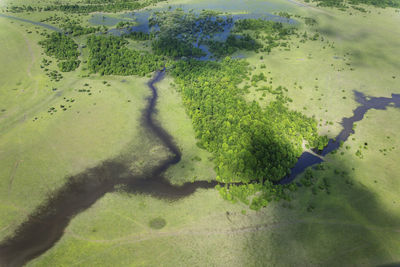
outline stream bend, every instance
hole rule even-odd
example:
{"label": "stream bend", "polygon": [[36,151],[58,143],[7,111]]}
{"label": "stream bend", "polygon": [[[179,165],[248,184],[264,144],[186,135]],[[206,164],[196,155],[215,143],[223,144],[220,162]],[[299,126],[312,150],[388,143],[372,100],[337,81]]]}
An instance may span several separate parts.
{"label": "stream bend", "polygon": [[42,254],[52,247],[62,236],[66,228],[73,217],[87,209],[108,192],[113,192],[116,185],[124,185],[126,190],[133,193],[146,194],[159,198],[170,200],[176,200],[190,195],[200,188],[214,188],[217,182],[198,181],[193,183],[186,183],[181,186],[174,186],[162,175],[170,166],[179,162],[182,154],[169,134],[153,120],[153,116],[158,96],[156,87],[153,85],[163,79],[165,70],[156,73],[155,77],[147,84],[152,93],[148,100],[148,104],[143,113],[142,119],[144,127],[153,133],[173,154],[141,177],[132,175],[128,166],[116,160],[108,160],[97,166],[74,176],[69,177],[67,182],[64,186],[54,193],[27,218],[17,229],[14,234],[0,244],[0,266],[21,266]]}

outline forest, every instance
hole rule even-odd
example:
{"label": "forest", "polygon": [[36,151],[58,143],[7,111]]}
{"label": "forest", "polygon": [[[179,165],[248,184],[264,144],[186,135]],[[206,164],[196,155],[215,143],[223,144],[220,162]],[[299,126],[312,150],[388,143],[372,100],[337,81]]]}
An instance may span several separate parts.
{"label": "forest", "polygon": [[54,33],[49,34],[46,39],[39,42],[39,43],[44,49],[45,53],[49,56],[55,57],[56,59],[60,61],[58,65],[61,71],[68,72],[76,69],[80,65],[80,61],[78,59],[79,53],[77,49],[79,44],[76,44],[72,38],[62,33],[56,32],[52,32]]}
{"label": "forest", "polygon": [[131,0],[106,0],[102,1],[96,0],[86,0],[81,4],[69,4],[63,3],[43,6],[21,5],[12,5],[7,9],[11,12],[17,13],[26,12],[30,12],[37,11],[35,12],[46,11],[59,11],[71,13],[80,13],[103,12],[111,12],[128,11],[140,9],[159,2],[166,1],[164,0],[147,0],[143,1]]}
{"label": "forest", "polygon": [[[370,5],[382,8],[389,7],[399,8],[400,6],[400,1],[398,0],[351,0],[347,1],[341,0],[312,0],[313,2],[317,2],[319,6],[335,7],[344,8],[349,7],[345,4],[357,5],[361,4]],[[310,2],[310,0],[306,0],[305,2]]]}
{"label": "forest", "polygon": [[88,68],[94,73],[99,73],[102,75],[109,75],[113,74],[118,75],[138,75],[143,76],[149,73],[163,68],[165,64],[165,60],[163,56],[154,55],[147,52],[144,52],[133,50],[126,48],[127,41],[124,38],[115,36],[100,36],[92,35],[88,37],[87,43],[89,50]]}
{"label": "forest", "polygon": [[215,11],[204,10],[197,14],[192,11],[186,12],[179,8],[172,11],[155,12],[154,14],[149,20],[151,26],[157,26],[160,28],[156,33],[156,37],[152,44],[152,48],[155,53],[165,55],[172,57],[203,57],[205,54],[198,46],[204,43],[218,33],[224,31],[225,27],[232,25],[232,16],[220,16],[221,14]]}
{"label": "forest", "polygon": [[[328,140],[325,136],[319,136],[317,132],[317,122],[313,119],[307,117],[299,112],[289,110],[284,101],[279,98],[263,109],[254,101],[248,104],[243,97],[245,91],[238,86],[248,76],[248,67],[246,61],[226,58],[219,62],[191,60],[177,62],[171,72],[179,88],[186,109],[192,121],[200,147],[204,148],[213,154],[218,181],[224,183],[226,187],[220,187],[221,194],[228,199],[236,198],[245,202],[248,196],[255,194],[254,190],[261,191],[264,197],[254,199],[253,208],[262,206],[272,198],[286,197],[283,190],[287,187],[273,184],[290,173],[290,169],[295,163],[303,151],[302,146],[303,141],[308,142],[311,147],[324,147]],[[289,186],[292,190],[294,185]]]}
{"label": "forest", "polygon": [[199,48],[194,46],[192,43],[186,42],[180,39],[171,37],[159,37],[152,42],[152,49],[156,54],[160,55],[164,55],[175,58],[184,56],[187,57],[198,57],[205,56],[205,53]]}
{"label": "forest", "polygon": [[261,43],[254,39],[248,34],[244,34],[243,36],[230,34],[227,38],[225,42],[210,40],[207,43],[209,47],[210,52],[212,52],[216,58],[220,58],[226,56],[231,55],[239,50],[257,51],[257,49],[264,47]]}

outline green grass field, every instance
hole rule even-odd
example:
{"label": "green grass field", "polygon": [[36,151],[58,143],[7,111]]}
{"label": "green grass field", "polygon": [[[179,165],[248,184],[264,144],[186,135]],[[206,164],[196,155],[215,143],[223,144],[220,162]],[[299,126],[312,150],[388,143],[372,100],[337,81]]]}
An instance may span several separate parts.
{"label": "green grass field", "polygon": [[[10,62],[0,66],[0,71],[3,83],[0,88],[0,106],[2,110],[0,120],[1,193],[1,208],[0,233],[2,237],[11,233],[20,222],[52,192],[64,184],[66,176],[75,174],[95,165],[104,160],[114,157],[135,144],[140,126],[139,118],[145,103],[144,99],[149,93],[146,83],[147,79],[141,78],[101,77],[79,78],[79,73],[68,73],[59,83],[51,82],[40,68],[42,50],[37,44],[39,36],[33,33],[28,35],[25,30],[34,30],[33,26],[0,17],[0,41],[5,44],[0,54],[1,62]],[[52,114],[47,111],[53,106],[58,110]],[[60,105],[67,107],[67,111],[63,111]],[[79,92],[82,88],[91,92]],[[102,83],[106,78],[107,84]],[[54,92],[51,88],[58,88]],[[49,68],[56,69],[55,65]]]}
{"label": "green grass field", "polygon": [[[291,202],[279,201],[256,212],[239,203],[234,204],[222,199],[216,190],[200,190],[189,197],[171,202],[144,195],[135,195],[122,192],[106,194],[89,209],[74,218],[54,247],[27,265],[30,266],[324,266],[372,266],[400,262],[400,136],[400,109],[390,108],[383,111],[372,110],[356,125],[355,132],[337,153],[326,157],[323,170],[313,171],[318,180],[315,190],[303,187],[293,193]],[[88,73],[81,68],[68,74],[58,83],[50,81],[39,66],[43,56],[35,26],[0,17],[0,61],[9,63],[0,65],[0,111],[0,139],[0,239],[5,238],[52,192],[64,184],[68,175],[76,174],[107,159],[121,155],[132,162],[132,171],[138,170],[162,156],[163,149],[148,137],[141,127],[139,118],[149,92],[145,83],[149,78],[105,76],[82,77]],[[274,6],[268,11],[283,10],[317,19],[319,29],[325,41],[300,43],[294,38],[290,51],[276,49],[270,54],[244,53],[251,65],[256,67],[253,73],[264,72],[274,86],[282,85],[288,88],[288,95],[294,100],[289,106],[321,121],[320,132],[333,137],[341,130],[341,117],[350,117],[357,104],[354,100],[353,89],[374,96],[388,96],[392,93],[400,93],[400,39],[399,16],[394,9],[367,8],[372,13],[344,12],[329,8],[301,7],[292,1],[273,0]],[[185,113],[179,93],[175,91],[172,78],[168,76],[158,85],[159,95],[157,120],[174,138],[183,153],[182,161],[168,170],[165,175],[174,185],[196,180],[212,180],[215,176],[209,153],[197,147],[191,121]],[[265,104],[270,100],[252,87],[246,98]],[[166,4],[205,4],[209,2],[197,1],[170,1]],[[159,230],[150,225],[155,218],[167,223]],[[323,188],[323,178],[330,184],[329,195]],[[367,141],[368,149],[361,148],[362,159],[355,154]],[[51,116],[48,109],[55,106],[59,110]],[[60,110],[59,105],[72,105],[65,111]],[[137,42],[131,42],[130,47],[143,47]],[[91,95],[76,90],[91,89]],[[333,49],[326,45],[326,40],[335,44]],[[31,15],[34,20],[41,16]],[[49,68],[56,69],[54,62]]]}

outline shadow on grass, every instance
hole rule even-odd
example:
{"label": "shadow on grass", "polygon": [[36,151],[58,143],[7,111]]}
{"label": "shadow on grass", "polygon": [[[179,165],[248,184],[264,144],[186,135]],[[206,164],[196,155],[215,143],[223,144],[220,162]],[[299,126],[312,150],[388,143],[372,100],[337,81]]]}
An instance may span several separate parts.
{"label": "shadow on grass", "polygon": [[[400,214],[389,214],[379,202],[375,194],[360,182],[355,181],[351,167],[345,162],[335,160],[325,165],[331,168],[320,171],[313,171],[316,182],[316,194],[312,193],[312,188],[302,188],[296,193],[295,200],[291,203],[280,202],[272,211],[279,222],[279,227],[271,228],[267,231],[251,233],[245,246],[249,251],[248,255],[253,255],[257,265],[263,265],[269,262],[281,266],[374,266],[396,262],[400,261],[400,253],[396,254],[395,249],[400,247]],[[264,252],[273,250],[269,256]],[[328,190],[324,187],[325,183],[329,184]],[[262,215],[258,220],[262,223]]]}
{"label": "shadow on grass", "polygon": [[[165,168],[162,165],[152,170],[149,174],[141,176],[135,176],[131,175],[128,166],[115,161],[107,161],[96,167],[89,169],[82,173],[68,178],[68,183],[58,191],[51,195],[46,202],[35,210],[23,224],[19,226],[15,233],[0,245],[0,266],[21,266],[27,262],[43,253],[54,245],[62,236],[71,219],[76,215],[86,210],[100,198],[109,192],[113,192],[116,185],[121,185],[124,190],[133,193],[150,195],[154,197],[169,200],[176,200],[190,195],[200,188],[211,188],[215,187],[216,183],[200,182],[190,183],[186,183],[181,186],[173,186],[158,172]],[[168,164],[168,158],[163,164]]]}

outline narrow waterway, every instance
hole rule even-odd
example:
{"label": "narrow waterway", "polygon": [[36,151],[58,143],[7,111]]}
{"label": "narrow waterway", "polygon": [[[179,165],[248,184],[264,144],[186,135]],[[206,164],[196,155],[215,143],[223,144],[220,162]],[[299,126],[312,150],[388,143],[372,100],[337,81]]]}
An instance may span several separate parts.
{"label": "narrow waterway", "polygon": [[332,152],[340,148],[341,143],[347,141],[351,134],[354,134],[354,126],[355,122],[361,121],[367,112],[372,109],[383,110],[390,106],[397,108],[400,108],[400,94],[394,94],[390,97],[366,97],[363,93],[354,91],[355,99],[360,105],[353,112],[353,116],[347,118],[343,118],[341,122],[343,129],[334,139],[330,139],[326,147],[321,151],[313,151],[316,153],[314,154],[305,151],[300,157],[295,165],[291,170],[290,175],[286,177],[279,182],[281,184],[287,184],[292,182],[296,177],[307,169],[307,168],[323,162],[323,157]]}
{"label": "narrow waterway", "polygon": [[134,176],[129,172],[129,167],[115,160],[111,160],[104,162],[100,165],[75,176],[68,178],[68,183],[55,193],[42,205],[33,212],[24,223],[19,226],[14,235],[0,244],[0,266],[20,266],[40,255],[53,246],[62,236],[71,219],[76,215],[87,209],[106,193],[114,191],[115,185],[124,185],[129,192],[146,194],[163,199],[178,199],[190,195],[200,188],[215,188],[216,182],[206,182],[200,181],[192,183],[187,183],[181,186],[173,186],[161,174],[171,166],[179,162],[181,158],[181,153],[171,137],[153,118],[158,95],[154,84],[164,77],[164,71],[159,71],[147,85],[153,94],[148,100],[148,104],[143,113],[143,126],[156,136],[171,153],[169,157],[142,176]]}
{"label": "narrow waterway", "polygon": [[[181,161],[181,152],[168,132],[159,125],[153,118],[158,96],[157,89],[154,84],[162,80],[165,74],[164,70],[156,73],[153,79],[149,81],[148,86],[152,93],[146,108],[143,112],[142,122],[144,127],[154,134],[170,152],[171,156],[162,161],[158,165],[141,176],[135,176],[130,173],[128,166],[116,160],[110,160],[75,176],[68,178],[68,183],[50,197],[45,203],[38,207],[16,231],[13,236],[3,241],[0,245],[0,266],[21,266],[50,249],[62,236],[71,219],[76,215],[87,209],[108,192],[113,192],[116,185],[124,185],[129,192],[146,194],[163,199],[178,199],[190,195],[200,188],[213,188],[218,183],[214,182],[209,183],[201,181],[192,183],[187,183],[181,186],[173,186],[163,177],[163,173],[171,166]],[[354,123],[361,120],[369,109],[383,110],[390,106],[400,108],[400,94],[393,94],[391,98],[381,97],[367,97],[359,92],[355,92],[355,99],[360,105],[354,111],[352,117],[342,119],[343,129],[335,139],[331,139],[326,147],[321,151],[315,151],[317,155],[304,151],[291,171],[290,175],[279,182],[281,184],[288,184],[307,168],[323,162],[323,156],[339,148],[341,142],[345,142],[353,132]],[[0,13],[0,17],[6,17],[30,23],[60,32],[58,28],[45,24],[6,15]]]}

